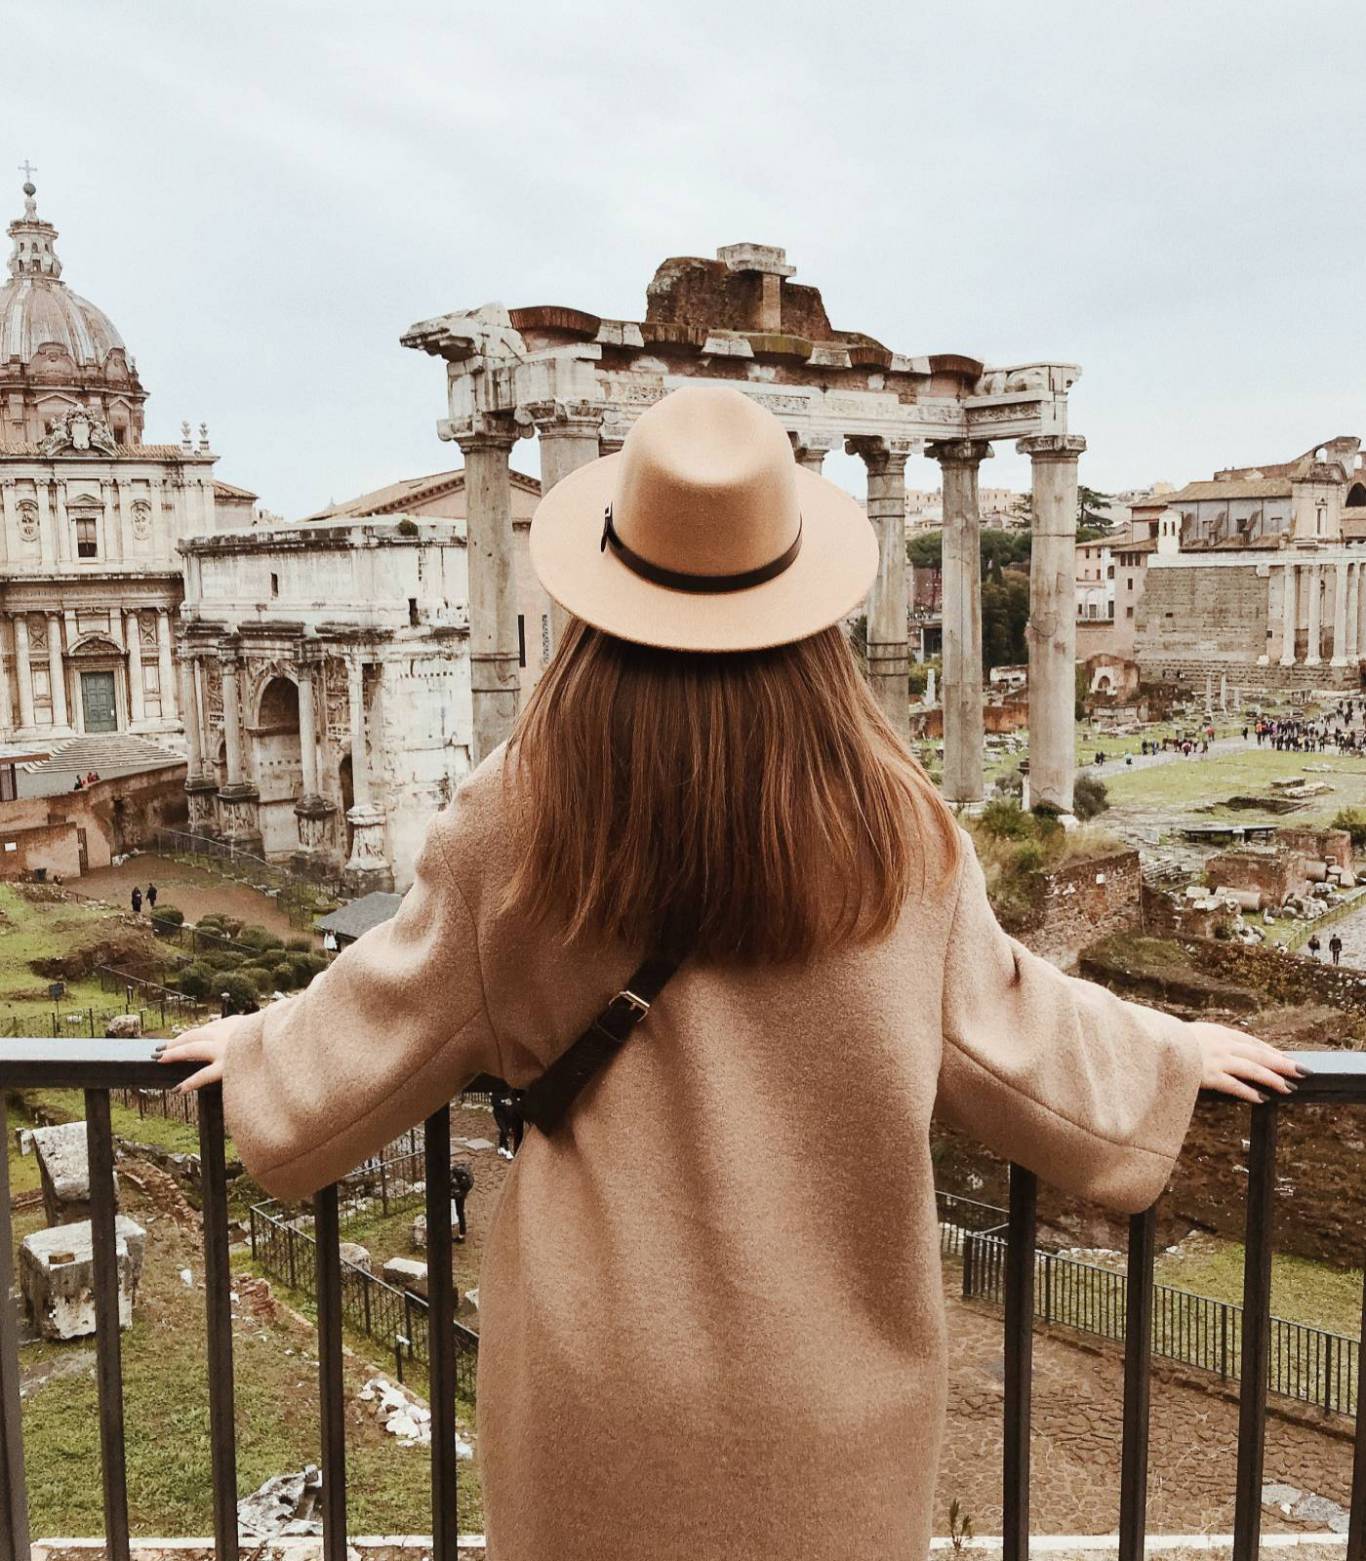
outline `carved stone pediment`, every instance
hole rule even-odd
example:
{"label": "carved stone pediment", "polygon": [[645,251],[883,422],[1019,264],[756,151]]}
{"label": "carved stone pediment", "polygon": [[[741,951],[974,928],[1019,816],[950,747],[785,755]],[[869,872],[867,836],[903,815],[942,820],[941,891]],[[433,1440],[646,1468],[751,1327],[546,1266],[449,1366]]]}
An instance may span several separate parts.
{"label": "carved stone pediment", "polygon": [[68,413],[57,422],[42,443],[41,450],[44,455],[53,455],[67,452],[116,454],[116,442],[108,425],[94,414],[82,408],[77,408]]}

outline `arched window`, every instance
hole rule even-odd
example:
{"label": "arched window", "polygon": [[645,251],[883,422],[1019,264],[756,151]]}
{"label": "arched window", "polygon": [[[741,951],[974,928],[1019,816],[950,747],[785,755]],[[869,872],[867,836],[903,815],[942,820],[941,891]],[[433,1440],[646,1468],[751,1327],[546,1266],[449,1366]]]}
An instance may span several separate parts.
{"label": "arched window", "polygon": [[1350,507],[1366,506],[1366,484],[1358,482],[1351,487],[1346,498],[1346,505]]}

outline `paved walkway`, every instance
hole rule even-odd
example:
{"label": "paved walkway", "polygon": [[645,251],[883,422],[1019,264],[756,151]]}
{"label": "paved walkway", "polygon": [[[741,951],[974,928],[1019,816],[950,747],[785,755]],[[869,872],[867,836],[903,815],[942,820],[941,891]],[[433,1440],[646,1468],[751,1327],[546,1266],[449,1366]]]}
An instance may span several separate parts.
{"label": "paved walkway", "polygon": [[[1257,745],[1252,737],[1246,742],[1240,737],[1213,740],[1208,754],[1201,754],[1198,749],[1188,760],[1178,751],[1170,750],[1151,754],[1117,755],[1107,759],[1103,765],[1083,764],[1079,767],[1083,772],[1099,777],[1111,776],[1119,772],[1157,767],[1174,762],[1190,763],[1227,753],[1256,751]],[[1082,754],[1106,751],[1104,742],[1097,742],[1090,747],[1081,750]]]}

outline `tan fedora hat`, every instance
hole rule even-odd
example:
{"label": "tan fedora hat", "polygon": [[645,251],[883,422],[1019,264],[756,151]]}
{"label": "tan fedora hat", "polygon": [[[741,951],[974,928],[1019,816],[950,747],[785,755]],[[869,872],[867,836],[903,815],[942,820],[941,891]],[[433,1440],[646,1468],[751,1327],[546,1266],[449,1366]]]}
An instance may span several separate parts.
{"label": "tan fedora hat", "polygon": [[560,481],[534,511],[530,542],[533,565],[548,593],[572,614],[624,640],[687,651],[737,651],[763,648],[803,639],[839,621],[862,602],[878,570],[878,540],[861,506],[836,485],[797,465],[782,424],[748,396],[730,387],[693,386],[675,390],[641,415],[618,453],[590,462]]}

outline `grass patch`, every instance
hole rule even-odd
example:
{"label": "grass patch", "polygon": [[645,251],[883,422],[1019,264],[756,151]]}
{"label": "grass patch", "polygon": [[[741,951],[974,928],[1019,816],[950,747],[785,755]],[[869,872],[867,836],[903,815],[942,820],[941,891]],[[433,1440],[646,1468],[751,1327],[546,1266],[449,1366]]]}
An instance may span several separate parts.
{"label": "grass patch", "polygon": [[[1271,1312],[1279,1318],[1355,1338],[1360,1338],[1363,1274],[1360,1269],[1344,1271],[1292,1255],[1276,1254],[1272,1266]],[[1237,1242],[1203,1234],[1187,1238],[1176,1252],[1158,1255],[1155,1274],[1159,1281],[1222,1301],[1241,1304],[1243,1296],[1244,1247]]]}
{"label": "grass patch", "polygon": [[[133,1327],[123,1335],[130,1522],[136,1536],[192,1536],[212,1532],[202,1257],[197,1234],[134,1197],[127,1212],[149,1231],[146,1260]],[[27,1345],[20,1355],[26,1383],[23,1422],[32,1527],[35,1535],[99,1535],[103,1526],[98,1470],[99,1454],[93,1340]],[[269,1478],[320,1459],[316,1336],[285,1309],[255,1310],[243,1287],[234,1327],[239,1494],[247,1494]],[[430,1531],[430,1462],[427,1449],[400,1446],[380,1428],[369,1407],[356,1401],[357,1390],[376,1369],[390,1371],[393,1363],[371,1362],[373,1343],[348,1336],[353,1354],[345,1361],[349,1526],[354,1533],[421,1533]],[[482,1530],[477,1478],[468,1464],[461,1464],[459,1516],[463,1533]],[[16,1239],[41,1226],[41,1211],[16,1216]],[[189,1268],[196,1284],[188,1289],[178,1276]],[[471,1406],[461,1405],[460,1420],[468,1425]]]}
{"label": "grass patch", "polygon": [[1299,778],[1326,781],[1334,790],[1306,802],[1302,809],[1286,816],[1266,815],[1266,820],[1294,827],[1328,827],[1341,808],[1366,806],[1366,760],[1327,754],[1294,754],[1251,746],[1245,751],[1210,755],[1204,759],[1178,760],[1141,769],[1121,770],[1106,776],[1110,805],[1157,809],[1203,808],[1214,802],[1211,814],[1202,813],[1202,819],[1227,817],[1244,823],[1258,821],[1262,816],[1254,810],[1226,810],[1217,805],[1229,796],[1266,794],[1272,781]]}

